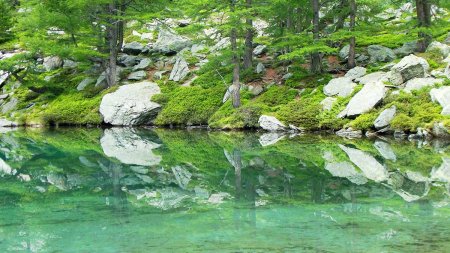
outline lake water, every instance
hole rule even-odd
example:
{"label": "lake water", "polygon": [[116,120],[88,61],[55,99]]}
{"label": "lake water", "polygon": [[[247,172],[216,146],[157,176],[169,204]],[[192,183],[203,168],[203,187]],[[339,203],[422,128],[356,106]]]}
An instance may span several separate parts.
{"label": "lake water", "polygon": [[127,129],[69,129],[56,130],[22,129],[11,131],[0,129],[0,252],[284,252],[450,252],[450,148],[445,141],[416,142],[375,139],[349,140],[331,136],[287,136],[258,133]]}

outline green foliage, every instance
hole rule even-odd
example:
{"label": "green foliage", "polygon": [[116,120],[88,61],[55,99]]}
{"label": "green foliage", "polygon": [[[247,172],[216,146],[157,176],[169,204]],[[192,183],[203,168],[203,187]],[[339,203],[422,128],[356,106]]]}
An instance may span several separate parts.
{"label": "green foliage", "polygon": [[316,90],[313,90],[312,92],[302,95],[300,99],[294,100],[283,106],[281,106],[277,114],[282,121],[307,130],[314,130],[320,128],[320,120],[319,115],[322,110],[321,102],[325,96]]}
{"label": "green foliage", "polygon": [[253,103],[252,101],[244,100],[241,101],[243,105],[237,109],[233,107],[231,101],[228,101],[223,105],[220,108],[210,119],[208,124],[211,128],[226,129],[241,129],[256,128],[259,126],[258,121],[260,117],[264,111],[269,111],[268,106],[260,103]]}
{"label": "green foliage", "polygon": [[10,30],[11,29],[13,24],[12,19],[12,8],[6,0],[0,0],[0,43],[3,43],[11,39],[12,37]]}
{"label": "green foliage", "polygon": [[415,131],[419,127],[431,127],[432,123],[444,119],[444,115],[441,115],[442,108],[437,104],[432,102],[429,93],[430,88],[426,88],[418,91],[415,91],[411,94],[402,91],[398,96],[391,96],[386,102],[386,106],[383,108],[388,108],[394,105],[397,107],[397,114],[391,123],[391,128],[408,131]]}
{"label": "green foliage", "polygon": [[225,89],[221,87],[217,87],[206,89],[199,87],[181,87],[167,94],[169,98],[166,104],[161,112],[158,116],[155,122],[158,125],[204,125],[208,123],[208,120],[215,111],[220,107],[222,98],[225,91]]}
{"label": "green foliage", "polygon": [[255,99],[255,102],[264,104],[270,107],[275,107],[277,106],[286,104],[293,100],[298,94],[298,91],[285,86],[274,86],[276,85],[272,86],[265,92]]}
{"label": "green foliage", "polygon": [[378,116],[378,112],[375,110],[372,111],[359,116],[355,119],[349,123],[349,126],[356,130],[367,130],[373,127],[374,122]]}

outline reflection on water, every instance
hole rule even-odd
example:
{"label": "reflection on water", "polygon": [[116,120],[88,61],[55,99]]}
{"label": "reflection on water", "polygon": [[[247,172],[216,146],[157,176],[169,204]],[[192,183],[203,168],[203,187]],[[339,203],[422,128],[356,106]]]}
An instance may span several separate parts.
{"label": "reflection on water", "polygon": [[450,215],[449,195],[450,187],[450,152],[449,143],[442,141],[428,143],[400,142],[389,140],[346,140],[330,136],[284,136],[279,134],[233,133],[194,131],[152,130],[119,128],[106,130],[92,129],[28,130],[2,131],[0,135],[0,252],[20,251],[39,252],[325,252],[406,252],[413,250],[421,252],[442,252],[449,249]]}

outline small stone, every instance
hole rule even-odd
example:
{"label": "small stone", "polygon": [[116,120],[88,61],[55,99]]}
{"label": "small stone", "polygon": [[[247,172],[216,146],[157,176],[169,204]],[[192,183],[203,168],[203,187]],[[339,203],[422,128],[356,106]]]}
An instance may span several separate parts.
{"label": "small stone", "polygon": [[139,81],[145,79],[147,77],[147,73],[145,71],[141,70],[141,71],[134,72],[132,73],[128,76],[128,80]]}
{"label": "small stone", "polygon": [[374,123],[375,128],[380,129],[384,128],[390,125],[390,123],[394,118],[396,114],[396,106],[393,106],[389,108],[384,110],[377,118]]}

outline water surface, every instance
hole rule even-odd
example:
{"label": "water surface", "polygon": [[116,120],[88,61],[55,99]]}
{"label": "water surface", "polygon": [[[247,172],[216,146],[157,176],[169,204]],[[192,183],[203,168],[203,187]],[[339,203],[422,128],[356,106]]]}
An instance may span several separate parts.
{"label": "water surface", "polygon": [[286,136],[275,134],[166,130],[153,130],[119,128],[115,129],[0,130],[0,252],[284,252],[448,252],[450,248],[450,207],[449,203],[450,149],[446,141],[424,142],[395,141],[390,139],[348,140],[331,136]]}

